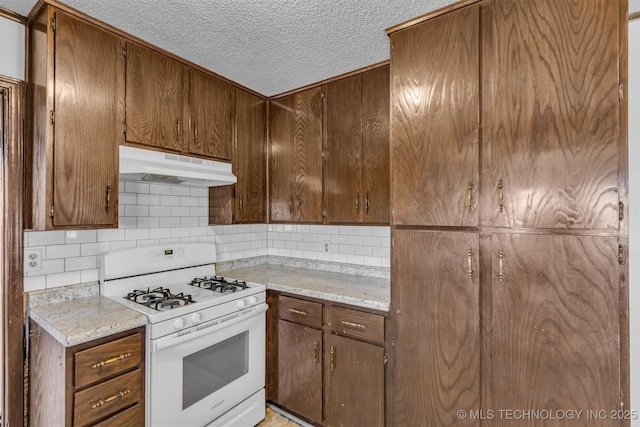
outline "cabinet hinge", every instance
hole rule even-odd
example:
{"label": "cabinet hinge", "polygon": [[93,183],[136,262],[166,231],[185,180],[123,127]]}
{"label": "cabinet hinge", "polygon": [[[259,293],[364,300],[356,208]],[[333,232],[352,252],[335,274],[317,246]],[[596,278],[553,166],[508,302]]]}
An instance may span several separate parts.
{"label": "cabinet hinge", "polygon": [[618,87],[619,93],[618,92],[619,102],[621,102],[624,98],[624,87],[623,83],[619,83]]}
{"label": "cabinet hinge", "polygon": [[54,110],[50,110],[50,123],[53,124],[55,123],[55,115]]}
{"label": "cabinet hinge", "polygon": [[50,205],[49,216],[52,220],[54,216],[54,205],[52,204]]}
{"label": "cabinet hinge", "polygon": [[624,249],[622,245],[619,245],[618,248],[618,260],[620,265],[623,265],[625,260],[624,257]]}
{"label": "cabinet hinge", "polygon": [[55,14],[51,17],[50,22],[50,27],[51,31],[55,32],[56,28],[56,21]]}
{"label": "cabinet hinge", "polygon": [[620,200],[618,205],[619,211],[619,221],[622,221],[624,218],[624,203],[621,201]]}
{"label": "cabinet hinge", "polygon": [[123,46],[122,52],[123,60],[126,60],[127,59],[127,55],[126,46]]}
{"label": "cabinet hinge", "polygon": [[121,125],[122,133],[123,134],[126,136],[127,128],[126,122],[122,122],[122,127]]}
{"label": "cabinet hinge", "polygon": [[387,367],[388,367],[388,353],[385,352],[384,357],[384,366]]}

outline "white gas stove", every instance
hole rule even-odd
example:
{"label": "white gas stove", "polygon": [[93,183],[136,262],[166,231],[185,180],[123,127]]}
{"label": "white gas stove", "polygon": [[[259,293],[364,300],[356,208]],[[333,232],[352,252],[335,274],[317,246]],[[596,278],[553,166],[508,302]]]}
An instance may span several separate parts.
{"label": "white gas stove", "polygon": [[182,243],[157,246],[139,247],[109,252],[101,256],[101,294],[146,315],[148,319],[146,381],[147,425],[155,427],[182,425],[191,426],[254,425],[264,417],[265,313],[267,308],[265,287],[260,284],[236,281],[215,276],[216,245],[207,243]]}

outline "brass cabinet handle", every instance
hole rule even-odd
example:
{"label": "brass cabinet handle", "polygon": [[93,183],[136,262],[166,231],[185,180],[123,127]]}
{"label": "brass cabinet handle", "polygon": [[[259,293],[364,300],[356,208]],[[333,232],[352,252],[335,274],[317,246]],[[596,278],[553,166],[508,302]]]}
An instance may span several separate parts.
{"label": "brass cabinet handle", "polygon": [[240,194],[239,199],[239,208],[242,213],[243,210],[243,199],[242,194]]}
{"label": "brass cabinet handle", "polygon": [[119,361],[131,357],[131,353],[126,353],[124,354],[120,354],[122,355],[107,360],[105,361],[101,361],[91,366],[92,369],[96,369],[100,368],[105,365]]}
{"label": "brass cabinet handle", "polygon": [[365,213],[368,214],[369,212],[370,205],[370,201],[368,196],[368,192],[365,192]]}
{"label": "brass cabinet handle", "polygon": [[299,213],[301,209],[301,198],[300,196],[296,196],[296,209]]}
{"label": "brass cabinet handle", "polygon": [[314,353],[313,364],[316,365],[319,363],[319,345],[318,341],[315,341],[314,344]]}
{"label": "brass cabinet handle", "polygon": [[290,196],[289,205],[289,212],[292,213],[293,213],[293,209],[294,199],[293,195]]}
{"label": "brass cabinet handle", "polygon": [[106,204],[105,209],[107,213],[109,213],[111,208],[111,187],[109,184],[106,188]]}
{"label": "brass cabinet handle", "polygon": [[176,137],[178,141],[180,140],[181,130],[181,120],[178,119],[176,125]]}
{"label": "brass cabinet handle", "polygon": [[502,213],[504,209],[504,204],[503,185],[503,180],[501,179],[500,178],[498,182],[499,198],[499,212]]}
{"label": "brass cabinet handle", "polygon": [[472,209],[472,204],[473,198],[472,200],[473,194],[473,184],[470,180],[467,187],[468,193],[468,195],[467,208],[470,213]]}
{"label": "brass cabinet handle", "polygon": [[131,391],[127,389],[128,390],[122,391],[112,396],[105,399],[98,400],[97,402],[91,405],[91,408],[94,409],[98,408],[114,400],[119,399],[130,393]]}
{"label": "brass cabinet handle", "polygon": [[502,248],[500,248],[499,251],[499,267],[498,278],[500,282],[503,282],[504,274],[503,267],[503,263],[504,253]]}
{"label": "brass cabinet handle", "polygon": [[360,213],[359,212],[359,194],[357,191],[355,198],[355,204],[356,214]]}
{"label": "brass cabinet handle", "polygon": [[330,371],[333,372],[334,372],[335,368],[336,356],[336,351],[334,346],[331,346],[330,349]]}
{"label": "brass cabinet handle", "polygon": [[470,246],[468,248],[468,271],[469,279],[472,279],[473,277],[472,262],[472,250]]}
{"label": "brass cabinet handle", "polygon": [[288,311],[292,313],[304,316],[307,316],[308,314],[307,312],[293,308],[289,308]]}
{"label": "brass cabinet handle", "polygon": [[198,130],[197,121],[194,120],[194,143],[197,143],[198,137]]}
{"label": "brass cabinet handle", "polygon": [[345,326],[347,326],[359,329],[366,329],[366,326],[362,324],[352,322],[343,320],[341,323]]}

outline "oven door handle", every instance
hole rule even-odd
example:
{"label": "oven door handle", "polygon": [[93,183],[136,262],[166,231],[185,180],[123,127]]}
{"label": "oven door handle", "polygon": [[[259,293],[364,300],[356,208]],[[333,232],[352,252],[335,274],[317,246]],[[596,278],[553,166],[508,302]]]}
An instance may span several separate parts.
{"label": "oven door handle", "polygon": [[189,330],[180,331],[154,341],[151,350],[154,353],[162,349],[174,346],[214,333],[220,330],[245,321],[263,313],[267,311],[268,305],[265,303],[241,311],[242,315],[238,315],[238,313],[234,313],[196,325],[191,328],[192,332],[188,332]]}

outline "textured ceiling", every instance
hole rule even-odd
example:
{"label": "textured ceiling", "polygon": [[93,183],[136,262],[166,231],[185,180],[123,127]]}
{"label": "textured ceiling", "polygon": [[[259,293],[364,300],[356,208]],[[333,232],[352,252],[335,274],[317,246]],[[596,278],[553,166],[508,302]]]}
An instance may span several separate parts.
{"label": "textured ceiling", "polygon": [[[267,96],[274,95],[369,65],[389,58],[389,41],[384,30],[388,27],[455,2],[450,0],[176,0],[161,2],[154,0],[65,0],[65,4],[167,50]],[[0,6],[25,16],[30,12],[37,0],[0,0]],[[629,12],[640,11],[640,0],[629,0]]]}

